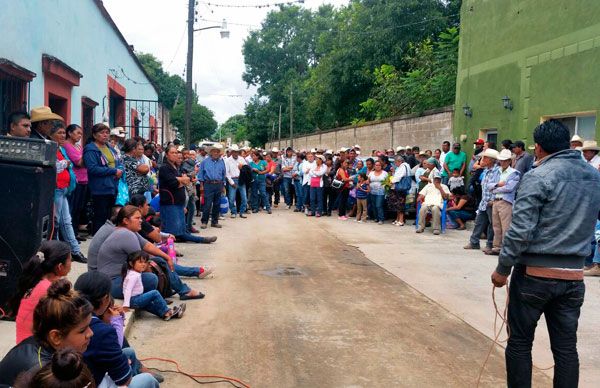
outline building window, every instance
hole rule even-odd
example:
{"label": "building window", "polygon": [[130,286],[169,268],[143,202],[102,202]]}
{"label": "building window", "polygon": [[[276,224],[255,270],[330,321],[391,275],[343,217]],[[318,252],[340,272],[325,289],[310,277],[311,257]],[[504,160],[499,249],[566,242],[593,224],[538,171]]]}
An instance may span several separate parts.
{"label": "building window", "polygon": [[95,119],[94,115],[95,111],[95,107],[99,105],[97,102],[89,98],[84,96],[82,99],[82,115],[81,124],[84,134],[82,143],[85,144],[86,140],[91,137],[91,130],[94,124]]}
{"label": "building window", "polygon": [[483,139],[487,142],[493,142],[497,147],[498,141],[498,130],[495,128],[489,128],[487,129],[483,129],[479,131],[479,137]]}
{"label": "building window", "polygon": [[113,128],[118,126],[125,127],[126,121],[126,106],[125,102],[126,94],[126,89],[117,81],[109,75],[107,76],[108,86],[109,112],[108,118],[110,127]]}
{"label": "building window", "polygon": [[29,83],[36,75],[36,74],[19,66],[8,60],[0,57],[0,131],[8,130],[8,117],[11,112],[19,110],[25,111],[29,111]]}
{"label": "building window", "polygon": [[543,117],[543,121],[550,119],[556,119],[562,122],[569,129],[571,136],[576,134],[586,140],[592,140],[596,138],[596,113],[584,113],[582,114],[578,114],[554,116],[549,116]]}
{"label": "building window", "polygon": [[46,54],[42,54],[42,68],[44,72],[44,76],[45,104],[51,108],[53,112],[63,117],[63,118],[68,125],[71,121],[71,94],[73,86],[79,86],[82,75],[78,72],[63,62],[56,58]]}

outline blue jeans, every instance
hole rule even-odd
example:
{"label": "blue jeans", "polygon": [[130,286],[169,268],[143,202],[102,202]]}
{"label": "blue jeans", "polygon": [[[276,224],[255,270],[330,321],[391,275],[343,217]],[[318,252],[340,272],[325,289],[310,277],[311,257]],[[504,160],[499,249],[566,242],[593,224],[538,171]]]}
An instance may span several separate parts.
{"label": "blue jeans", "polygon": [[514,268],[511,278],[509,294],[508,315],[508,326],[510,333],[505,353],[507,372],[507,387],[531,387],[532,369],[532,357],[531,353],[536,327],[542,313],[544,313],[555,363],[553,387],[577,387],[579,376],[579,361],[577,351],[577,330],[581,307],[583,303],[585,291],[585,285],[583,281],[573,281],[542,278],[526,275],[524,266],[518,265]]}
{"label": "blue jeans", "polygon": [[302,186],[303,198],[304,202],[303,203],[305,210],[308,210],[310,207],[310,185],[307,184]]}
{"label": "blue jeans", "polygon": [[323,213],[323,187],[310,187],[310,205],[311,214],[315,215],[315,212],[321,214]]}
{"label": "blue jeans", "polygon": [[462,210],[451,210],[447,212],[451,220],[456,223],[456,219],[459,219],[463,221],[463,222],[468,221],[474,219],[474,217],[473,213],[468,211]]}
{"label": "blue jeans", "polygon": [[170,284],[173,291],[181,296],[186,294],[190,292],[191,290],[186,284],[182,282],[178,274],[170,270],[165,260],[159,257],[153,257],[152,260],[159,262],[167,267],[169,279],[170,279]]}
{"label": "blue jeans", "polygon": [[157,316],[162,318],[166,313],[169,309],[164,299],[160,293],[156,289],[136,296],[132,296],[130,303],[131,307],[136,308],[143,309]]}
{"label": "blue jeans", "polygon": [[219,219],[220,205],[220,201],[223,188],[223,184],[216,184],[204,183],[204,203],[202,216],[201,220],[202,224],[208,224],[209,215],[211,218],[211,224],[217,224]]}
{"label": "blue jeans", "polygon": [[263,206],[266,206],[267,210],[270,210],[269,198],[266,191],[266,180],[260,180],[255,178],[252,184],[252,209],[255,211],[259,210],[260,206],[261,199]]}
{"label": "blue jeans", "polygon": [[283,177],[282,184],[281,186],[283,191],[285,202],[287,206],[291,206],[292,204],[291,186],[293,185],[291,177]]}
{"label": "blue jeans", "polygon": [[230,209],[232,215],[237,215],[236,198],[236,193],[239,192],[241,199],[240,209],[240,213],[245,213],[247,208],[246,187],[245,185],[239,185],[239,179],[235,178],[233,180],[236,186],[235,188],[229,184],[228,191],[228,198]]}
{"label": "blue jeans", "polygon": [[302,210],[304,196],[303,195],[302,181],[300,180],[294,180],[293,183],[295,191],[296,197],[296,202],[295,206],[297,210]]}
{"label": "blue jeans", "polygon": [[480,246],[480,235],[485,231],[487,238],[486,248],[492,248],[493,244],[493,240],[494,234],[492,224],[492,207],[488,206],[484,212],[479,211],[476,216],[473,231],[470,237],[470,245],[478,250]]}
{"label": "blue jeans", "polygon": [[81,252],[78,241],[76,239],[71,221],[71,217],[69,208],[69,204],[66,195],[67,189],[56,189],[54,199],[55,214],[58,224],[57,232],[60,238],[64,241],[69,244],[72,253],[77,254]]}
{"label": "blue jeans", "polygon": [[[144,292],[148,292],[157,289],[158,283],[158,278],[154,273],[145,272],[140,275],[142,275],[142,281]],[[119,299],[123,299],[123,293],[122,289],[123,277],[119,276],[112,279],[111,295],[115,298]]]}
{"label": "blue jeans", "polygon": [[178,264],[174,264],[174,268],[176,273],[180,276],[193,277],[198,277],[200,273],[200,271],[199,267],[196,267],[182,266]]}
{"label": "blue jeans", "polygon": [[373,210],[375,218],[375,221],[379,222],[383,222],[385,217],[384,208],[384,204],[385,196],[383,195],[378,195],[370,194],[370,198],[372,203]]}

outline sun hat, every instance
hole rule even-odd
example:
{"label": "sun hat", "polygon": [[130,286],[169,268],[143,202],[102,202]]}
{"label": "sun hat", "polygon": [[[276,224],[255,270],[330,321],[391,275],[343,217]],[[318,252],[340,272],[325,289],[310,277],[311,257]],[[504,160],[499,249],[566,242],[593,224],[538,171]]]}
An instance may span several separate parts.
{"label": "sun hat", "polygon": [[348,150],[349,149],[345,147],[341,147],[340,150],[340,152],[347,152]]}
{"label": "sun hat", "polygon": [[278,147],[273,147],[271,150],[271,152],[279,152],[279,151]]}
{"label": "sun hat", "polygon": [[493,159],[498,160],[499,154],[500,153],[496,150],[489,148],[485,150],[479,155],[482,157],[487,157]]}
{"label": "sun hat", "polygon": [[396,152],[399,152],[405,150],[405,147],[399,146],[396,147]]}
{"label": "sun hat", "polygon": [[313,148],[309,151],[312,153],[317,153],[318,152],[317,148]]}
{"label": "sun hat", "polygon": [[500,161],[504,161],[512,159],[512,153],[511,151],[507,149],[503,149],[503,150],[499,152],[499,154],[497,158]]}
{"label": "sun hat", "polygon": [[354,148],[355,149],[361,149],[361,148],[358,144],[354,145],[353,149]]}
{"label": "sun hat", "polygon": [[334,152],[330,149],[327,150],[323,153],[327,155],[332,155],[333,153]]}
{"label": "sun hat", "polygon": [[206,147],[206,151],[209,153],[213,151],[214,150],[218,150],[220,154],[221,153],[223,152],[223,147],[221,144],[217,143],[214,144],[210,146]]}
{"label": "sun hat", "polygon": [[600,147],[598,147],[598,145],[596,141],[583,141],[583,146],[581,147],[581,151],[593,151],[600,152]]}
{"label": "sun hat", "polygon": [[50,107],[46,106],[40,106],[42,107],[33,108],[31,111],[31,120],[30,118],[31,123],[50,120],[59,120],[64,121],[63,117],[57,114],[53,113]]}
{"label": "sun hat", "polygon": [[[120,138],[124,138],[125,136],[123,128],[121,127],[116,127],[112,129],[111,128],[110,135],[112,136],[116,136]],[[122,129],[123,131],[121,131]]]}
{"label": "sun hat", "polygon": [[323,161],[324,163],[326,160],[326,158],[322,155],[317,155],[316,157]]}
{"label": "sun hat", "polygon": [[236,144],[232,144],[229,148],[230,151],[239,152],[240,150],[239,146]]}
{"label": "sun hat", "polygon": [[405,148],[405,150],[412,150],[412,146],[407,145]]}
{"label": "sun hat", "polygon": [[571,139],[570,141],[571,143],[573,142],[577,142],[584,143],[584,139],[581,137],[575,134]]}

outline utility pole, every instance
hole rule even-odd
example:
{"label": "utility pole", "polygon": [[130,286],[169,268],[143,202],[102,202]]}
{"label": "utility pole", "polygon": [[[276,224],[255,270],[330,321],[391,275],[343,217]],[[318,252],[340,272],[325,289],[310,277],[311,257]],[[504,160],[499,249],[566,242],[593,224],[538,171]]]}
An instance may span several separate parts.
{"label": "utility pole", "polygon": [[189,148],[191,139],[190,134],[190,127],[192,103],[192,77],[193,55],[193,41],[195,13],[195,0],[188,0],[188,18],[187,22],[188,26],[188,49],[187,54],[186,77],[186,90],[185,113],[184,145]]}
{"label": "utility pole", "polygon": [[280,103],[279,112],[278,130],[278,147],[281,151],[281,118],[282,110],[282,106]]}
{"label": "utility pole", "polygon": [[294,148],[293,147],[293,114],[294,116],[293,109],[293,89],[291,86],[290,93],[290,147]]}

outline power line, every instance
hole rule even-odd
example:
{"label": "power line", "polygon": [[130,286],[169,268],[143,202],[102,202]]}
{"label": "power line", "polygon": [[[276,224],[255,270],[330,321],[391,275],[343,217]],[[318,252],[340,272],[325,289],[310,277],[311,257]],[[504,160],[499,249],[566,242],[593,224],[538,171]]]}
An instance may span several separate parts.
{"label": "power line", "polygon": [[186,25],[183,30],[182,34],[173,57],[169,63],[166,68],[167,72],[169,70],[177,55],[181,45],[187,29],[187,25]]}
{"label": "power line", "polygon": [[290,1],[273,3],[258,4],[246,5],[222,4],[207,2],[199,2],[208,6],[226,8],[268,8],[282,6],[287,5],[300,4],[304,4],[304,0],[294,0]]}

